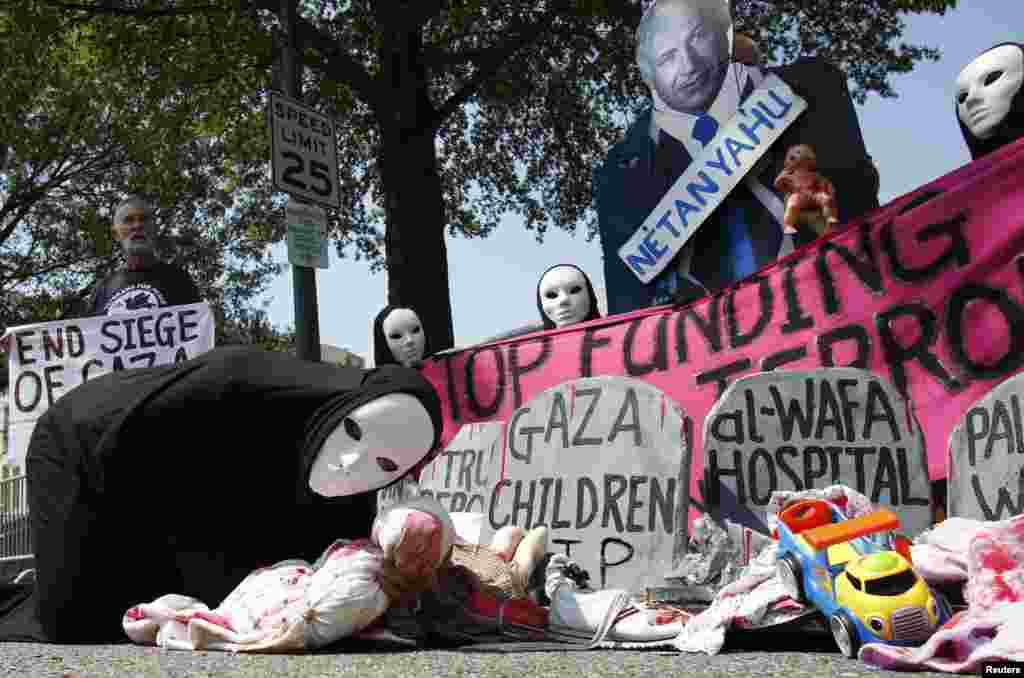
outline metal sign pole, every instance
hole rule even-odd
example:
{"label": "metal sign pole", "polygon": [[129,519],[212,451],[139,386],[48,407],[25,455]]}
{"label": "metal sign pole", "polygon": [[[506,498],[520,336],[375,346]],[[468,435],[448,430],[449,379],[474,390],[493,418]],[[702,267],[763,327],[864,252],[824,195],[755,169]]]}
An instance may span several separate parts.
{"label": "metal sign pole", "polygon": [[[318,321],[318,310],[315,268],[292,265],[293,276],[294,300],[297,356],[301,359],[319,362],[321,357]],[[282,85],[286,95],[295,99],[301,99],[301,73],[296,34],[297,0],[281,0],[281,21],[284,28],[286,41],[282,53]]]}

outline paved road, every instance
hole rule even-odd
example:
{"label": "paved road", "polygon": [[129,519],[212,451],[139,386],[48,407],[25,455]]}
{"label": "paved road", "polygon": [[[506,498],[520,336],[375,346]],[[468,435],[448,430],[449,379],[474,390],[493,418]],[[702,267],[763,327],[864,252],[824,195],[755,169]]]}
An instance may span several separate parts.
{"label": "paved road", "polygon": [[[614,651],[526,652],[511,654],[485,654],[450,651],[376,652],[334,652],[322,654],[287,656],[234,656],[222,653],[168,651],[131,645],[65,646],[8,643],[0,645],[0,676],[24,678],[321,678],[340,676],[359,676],[369,678],[404,678],[466,676],[524,678],[568,678],[581,675],[589,678],[680,677],[736,678],[743,675],[764,678],[818,678],[824,676],[846,678],[907,678],[907,674],[879,671],[820,648],[798,651],[792,646],[771,651],[731,649],[714,657],[654,651]],[[936,676],[949,674],[919,673],[914,676]]]}

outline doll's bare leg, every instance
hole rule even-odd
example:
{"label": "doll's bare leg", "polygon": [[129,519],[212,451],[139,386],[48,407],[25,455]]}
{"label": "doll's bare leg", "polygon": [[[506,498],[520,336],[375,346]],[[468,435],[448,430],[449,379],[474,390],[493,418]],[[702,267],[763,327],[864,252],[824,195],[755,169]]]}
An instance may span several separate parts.
{"label": "doll's bare leg", "polygon": [[512,560],[515,568],[515,574],[523,590],[528,589],[528,585],[533,572],[546,555],[549,543],[549,534],[546,526],[538,526],[526,533],[518,544]]}
{"label": "doll's bare leg", "polygon": [[838,223],[837,208],[835,201],[834,196],[826,192],[817,193],[817,202],[821,209],[827,223],[830,225]]}
{"label": "doll's bare leg", "polygon": [[787,198],[783,221],[786,230],[791,232],[795,231],[799,221],[799,214],[802,202],[800,193],[793,193]]}

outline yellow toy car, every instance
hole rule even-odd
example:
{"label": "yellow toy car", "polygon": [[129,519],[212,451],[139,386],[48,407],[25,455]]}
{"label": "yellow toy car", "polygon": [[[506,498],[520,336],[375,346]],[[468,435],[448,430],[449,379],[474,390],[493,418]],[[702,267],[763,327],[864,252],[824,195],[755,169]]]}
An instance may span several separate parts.
{"label": "yellow toy car", "polygon": [[920,646],[952,615],[951,609],[941,594],[932,591],[925,581],[913,570],[910,561],[895,549],[890,530],[899,524],[898,517],[886,510],[847,520],[825,507],[807,501],[795,506],[790,520],[783,519],[778,528],[779,548],[777,565],[780,579],[792,599],[818,608],[828,618],[831,632],[844,656],[855,658],[862,644],[872,642],[906,646]]}

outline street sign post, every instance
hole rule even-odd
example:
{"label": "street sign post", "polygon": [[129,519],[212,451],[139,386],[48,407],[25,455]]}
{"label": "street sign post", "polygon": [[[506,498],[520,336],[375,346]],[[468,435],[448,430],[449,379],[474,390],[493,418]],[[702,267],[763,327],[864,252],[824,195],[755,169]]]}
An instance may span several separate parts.
{"label": "street sign post", "polygon": [[[296,0],[281,0],[280,14],[285,40],[281,54],[281,84],[287,97],[270,93],[268,114],[271,136],[271,153],[273,185],[296,199],[305,199],[334,207],[340,207],[336,138],[333,121],[300,104],[303,67],[298,52]],[[295,339],[296,354],[300,359],[319,362],[321,358],[315,269],[297,264],[292,267],[296,334]]]}
{"label": "street sign post", "polygon": [[326,231],[327,223],[326,214],[324,210],[313,205],[302,203],[291,199],[286,207],[287,247],[289,263],[295,266],[326,269],[329,265]]}
{"label": "street sign post", "polygon": [[271,124],[272,152],[271,161],[274,187],[299,199],[331,207],[340,208],[340,198],[336,136],[334,123],[329,117],[321,114],[290,97],[272,92],[270,96],[268,116]]}

